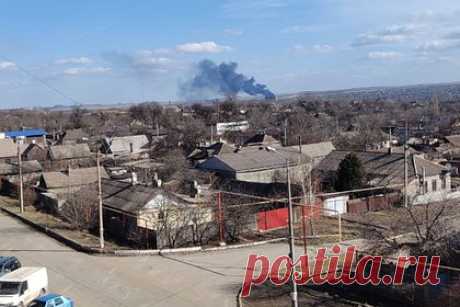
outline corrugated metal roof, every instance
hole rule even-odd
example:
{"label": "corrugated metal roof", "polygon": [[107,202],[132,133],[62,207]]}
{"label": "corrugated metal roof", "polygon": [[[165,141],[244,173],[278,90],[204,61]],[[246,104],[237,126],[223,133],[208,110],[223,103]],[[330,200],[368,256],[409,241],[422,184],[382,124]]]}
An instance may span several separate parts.
{"label": "corrugated metal roof", "polygon": [[4,132],[6,137],[12,138],[14,139],[18,137],[38,137],[42,136],[47,135],[47,133],[44,129],[40,128],[36,128],[38,129],[30,129],[20,130],[10,131]]}

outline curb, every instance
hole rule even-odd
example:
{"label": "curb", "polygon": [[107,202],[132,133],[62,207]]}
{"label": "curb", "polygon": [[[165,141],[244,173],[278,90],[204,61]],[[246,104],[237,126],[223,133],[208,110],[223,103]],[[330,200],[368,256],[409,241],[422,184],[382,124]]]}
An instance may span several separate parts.
{"label": "curb", "polygon": [[93,255],[107,256],[128,257],[155,256],[159,256],[165,254],[177,254],[196,253],[213,252],[237,249],[245,248],[268,244],[285,241],[288,238],[279,238],[262,241],[232,245],[205,248],[201,246],[193,247],[170,249],[142,250],[112,250],[108,251],[97,248],[82,245],[76,241],[64,236],[53,230],[47,228],[3,207],[0,207],[1,211],[19,220],[25,224],[43,233],[65,245],[77,251]]}
{"label": "curb", "polygon": [[237,307],[243,307],[243,301],[241,295],[242,291],[242,287],[241,287],[238,292],[238,293],[236,297],[237,302],[235,303],[237,303]]}
{"label": "curb", "polygon": [[146,250],[116,250],[112,252],[113,255],[121,257],[128,257],[160,255],[169,254],[176,254],[199,253],[214,252],[228,250],[245,248],[262,245],[279,242],[287,240],[286,238],[278,238],[269,240],[248,243],[235,245],[231,245],[219,247],[214,247],[204,248],[201,246],[185,248],[168,249]]}

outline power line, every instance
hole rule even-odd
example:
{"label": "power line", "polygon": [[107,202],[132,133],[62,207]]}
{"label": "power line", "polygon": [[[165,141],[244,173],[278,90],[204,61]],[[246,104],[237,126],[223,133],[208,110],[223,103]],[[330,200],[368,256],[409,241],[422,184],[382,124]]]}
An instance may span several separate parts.
{"label": "power line", "polygon": [[1,58],[5,61],[11,62],[15,63],[16,67],[21,71],[36,81],[40,83],[46,87],[60,96],[64,97],[64,98],[69,100],[76,104],[82,104],[82,103],[66,94],[55,87],[52,86],[26,69],[19,65],[15,62],[8,58],[0,55],[0,59]]}

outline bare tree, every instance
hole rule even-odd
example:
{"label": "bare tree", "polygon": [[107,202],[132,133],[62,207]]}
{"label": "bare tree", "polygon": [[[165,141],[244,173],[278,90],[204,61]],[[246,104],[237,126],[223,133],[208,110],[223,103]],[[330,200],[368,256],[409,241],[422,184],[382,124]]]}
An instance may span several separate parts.
{"label": "bare tree", "polygon": [[96,227],[98,219],[98,209],[97,194],[94,189],[86,189],[85,190],[81,190],[69,194],[67,199],[65,203],[62,207],[60,211],[61,216],[70,223],[72,227],[78,230],[90,230]]}

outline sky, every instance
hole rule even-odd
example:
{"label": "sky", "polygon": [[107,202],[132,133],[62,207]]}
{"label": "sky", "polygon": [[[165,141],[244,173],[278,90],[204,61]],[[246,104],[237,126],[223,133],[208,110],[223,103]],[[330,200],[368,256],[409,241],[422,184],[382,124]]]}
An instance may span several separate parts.
{"label": "sky", "polygon": [[355,87],[400,85],[460,81],[460,1],[448,0],[256,0],[132,1],[110,0],[50,1],[0,0],[0,108],[85,104],[109,104],[157,100],[164,102],[182,100],[178,86],[192,77],[197,63],[206,58],[218,62],[238,62],[238,71],[266,85],[276,94],[292,93],[297,91],[339,89]]}

